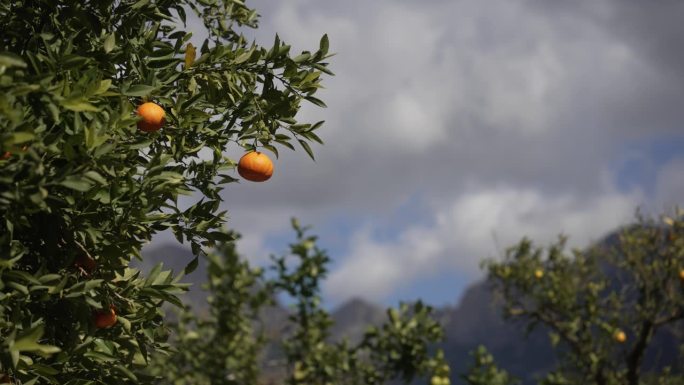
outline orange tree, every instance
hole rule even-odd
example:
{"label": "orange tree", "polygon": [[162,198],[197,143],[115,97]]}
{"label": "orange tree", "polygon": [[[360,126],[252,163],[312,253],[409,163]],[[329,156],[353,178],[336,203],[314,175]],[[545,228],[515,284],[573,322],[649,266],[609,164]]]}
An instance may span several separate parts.
{"label": "orange tree", "polygon": [[[527,238],[508,250],[503,261],[491,261],[487,263],[489,280],[501,297],[507,319],[527,324],[528,330],[541,326],[549,331],[551,340],[561,358],[559,367],[542,380],[542,384],[625,385],[652,384],[683,384],[684,379],[670,371],[684,369],[666,366],[677,364],[676,352],[662,356],[664,368],[656,371],[646,365],[646,358],[658,332],[684,349],[681,338],[681,328],[684,322],[684,218],[680,212],[677,220],[665,216],[662,223],[641,218],[637,224],[625,228],[617,235],[584,251],[579,250],[565,251],[565,237],[547,248],[537,247]],[[513,380],[506,378],[500,384],[508,384]]]}
{"label": "orange tree", "polygon": [[[232,237],[221,229],[225,221],[220,190],[234,180],[234,162],[223,155],[228,146],[242,146],[247,151],[264,147],[277,155],[277,145],[293,149],[297,142],[311,156],[310,141],[321,142],[314,131],[322,124],[299,124],[295,117],[302,103],[325,104],[314,96],[327,69],[328,41],[324,35],[315,51],[294,55],[277,36],[271,48],[248,42],[240,28],[257,26],[257,14],[240,0],[103,0],[99,1],[5,0],[0,1],[0,296],[0,380],[33,384],[145,384],[153,380],[143,371],[151,352],[165,349],[166,332],[160,307],[165,302],[180,304],[176,295],[185,288],[172,273],[158,269],[146,276],[128,264],[140,255],[140,248],[159,232],[170,231],[179,241],[190,245],[195,256],[218,241],[229,241]],[[191,33],[185,30],[188,19],[204,41],[196,48],[190,43]],[[151,108],[137,116],[135,110],[145,102],[152,102],[163,109]],[[197,257],[188,263],[187,272],[196,267]]]}
{"label": "orange tree", "polygon": [[[253,268],[238,255],[233,242],[219,245],[216,252],[207,256],[207,284],[210,308],[208,316],[200,317],[190,307],[182,312],[178,322],[172,324],[172,352],[162,351],[155,355],[149,369],[152,374],[161,378],[159,384],[192,385],[229,385],[273,383],[296,385],[364,385],[394,383],[415,383],[417,379],[429,377],[432,385],[449,385],[449,369],[440,350],[435,351],[434,344],[441,339],[443,332],[438,322],[431,317],[431,308],[421,303],[403,304],[397,309],[388,309],[386,321],[382,325],[370,327],[359,342],[330,341],[332,320],[328,312],[321,307],[320,284],[326,276],[329,258],[326,252],[318,247],[316,238],[294,220],[293,225],[297,238],[285,255],[273,259],[272,276],[268,278],[262,268]],[[285,294],[293,301],[292,310],[276,325],[285,332],[264,331],[263,322],[270,316],[267,305],[279,294]]]}

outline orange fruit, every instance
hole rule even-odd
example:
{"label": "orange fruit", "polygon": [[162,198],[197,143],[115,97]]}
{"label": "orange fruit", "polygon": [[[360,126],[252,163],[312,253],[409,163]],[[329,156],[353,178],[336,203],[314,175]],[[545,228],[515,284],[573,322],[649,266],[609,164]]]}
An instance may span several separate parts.
{"label": "orange fruit", "polygon": [[[0,156],[0,160],[8,160],[12,155],[13,154],[9,151],[6,151]],[[28,149],[28,145],[24,145],[21,149],[22,152],[26,152]]]}
{"label": "orange fruit", "polygon": [[679,276],[680,280],[684,281],[684,269],[683,269],[679,271]]}
{"label": "orange fruit", "polygon": [[541,279],[544,275],[544,274],[543,270],[540,269],[536,269],[534,273],[534,274],[537,279]]}
{"label": "orange fruit", "polygon": [[85,254],[81,254],[75,259],[74,264],[77,267],[81,269],[86,273],[89,274],[93,272],[97,266],[97,264],[95,260],[89,256]]}
{"label": "orange fruit", "polygon": [[617,330],[614,334],[614,336],[613,336],[615,340],[616,341],[620,343],[624,343],[627,339],[626,335],[623,331],[619,330]]}
{"label": "orange fruit", "polygon": [[141,131],[148,132],[154,132],[159,130],[165,122],[165,112],[163,108],[152,102],[147,102],[140,105],[137,109],[137,113],[141,119],[137,122],[137,126]]}
{"label": "orange fruit", "polygon": [[95,325],[98,329],[108,328],[113,326],[117,322],[117,318],[116,313],[113,306],[110,306],[109,310],[99,310],[95,312],[93,317]]}
{"label": "orange fruit", "polygon": [[272,176],[274,168],[273,163],[268,156],[257,151],[252,151],[242,156],[238,164],[238,173],[246,180],[257,182],[262,182],[267,180]]}

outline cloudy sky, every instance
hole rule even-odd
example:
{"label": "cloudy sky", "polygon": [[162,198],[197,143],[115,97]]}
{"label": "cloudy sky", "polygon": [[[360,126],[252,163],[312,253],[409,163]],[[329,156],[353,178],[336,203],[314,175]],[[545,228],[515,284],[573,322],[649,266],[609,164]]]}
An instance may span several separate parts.
{"label": "cloudy sky", "polygon": [[304,108],[301,120],[327,120],[320,133],[327,145],[314,147],[316,163],[303,152],[282,152],[271,181],[261,184],[245,182],[228,187],[225,202],[230,214],[229,226],[244,234],[239,248],[258,263],[272,253],[281,253],[293,238],[288,219],[293,216],[312,226],[334,261],[324,290],[327,303],[333,305],[357,295],[384,304],[420,298],[436,305],[456,303],[464,287],[482,277],[479,261],[496,255],[525,235],[543,244],[552,241],[559,232],[570,235],[572,245],[582,246],[633,218],[636,207],[656,213],[684,202],[684,28],[684,3],[679,0],[579,0],[562,2],[537,0],[255,0],[248,3],[262,14],[259,31],[249,33],[256,41],[269,47],[276,32],[297,51],[316,48],[321,34],[330,35],[334,78],[327,78],[321,97],[328,103],[328,109]]}

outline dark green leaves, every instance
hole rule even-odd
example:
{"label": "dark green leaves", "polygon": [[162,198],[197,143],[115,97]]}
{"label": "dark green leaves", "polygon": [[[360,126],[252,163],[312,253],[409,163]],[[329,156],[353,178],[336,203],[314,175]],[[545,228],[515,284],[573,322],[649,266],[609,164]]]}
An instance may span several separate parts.
{"label": "dark green leaves", "polygon": [[77,176],[69,176],[60,182],[61,185],[69,188],[74,190],[84,192],[89,190],[92,186],[92,182],[85,178]]}
{"label": "dark green leaves", "polygon": [[26,64],[23,59],[19,56],[13,53],[9,52],[0,52],[0,68],[4,67],[2,72],[4,72],[4,68],[15,67],[25,68]]}
{"label": "dark green leaves", "polygon": [[[179,296],[186,288],[172,272],[155,269],[147,275],[128,266],[141,256],[140,249],[157,234],[170,229],[180,242],[189,244],[193,254],[181,262],[187,275],[199,266],[199,257],[217,244],[234,240],[223,228],[227,215],[223,203],[224,189],[237,180],[231,161],[224,154],[238,144],[271,150],[274,154],[297,141],[312,158],[311,142],[321,142],[310,124],[296,122],[302,103],[323,104],[314,98],[326,69],[327,36],[317,51],[293,57],[288,46],[277,37],[273,48],[247,43],[239,26],[256,26],[257,13],[240,1],[122,1],[75,2],[59,1],[13,2],[10,8],[0,5],[0,17],[3,21],[0,54],[0,179],[0,319],[0,373],[8,370],[22,382],[68,385],[153,383],[142,369],[153,351],[168,352],[162,305],[168,302],[182,307]],[[153,101],[164,109],[164,125],[157,133],[138,130],[136,109],[143,101]],[[201,20],[196,61],[190,44],[191,34],[179,28],[188,11]],[[99,329],[93,323],[93,311],[115,308],[119,319],[111,328]],[[229,272],[246,284],[254,275],[232,265],[213,268]],[[235,329],[235,350],[252,336]],[[234,310],[232,302],[223,305],[222,317]],[[63,350],[48,357],[50,346],[58,346]],[[18,344],[5,337],[22,337]]]}
{"label": "dark green leaves", "polygon": [[188,263],[184,269],[184,274],[186,275],[191,273],[196,270],[199,264],[199,256],[197,256],[189,263]]}
{"label": "dark green leaves", "polygon": [[319,51],[322,55],[326,55],[328,53],[329,47],[329,42],[328,35],[326,34],[324,34],[320,41],[320,46]]}
{"label": "dark green leaves", "polygon": [[69,110],[77,112],[89,111],[93,112],[98,111],[98,108],[86,100],[81,98],[76,98],[78,99],[73,99],[65,100],[61,103],[63,107]]}
{"label": "dark green leaves", "polygon": [[154,86],[140,84],[136,84],[122,89],[122,95],[133,96],[144,97],[149,95],[158,88]]}
{"label": "dark green leaves", "polygon": [[17,335],[14,332],[5,339],[4,344],[8,349],[12,359],[12,363],[15,367],[19,363],[22,353],[36,353],[42,355],[48,355],[60,352],[59,347],[39,343],[40,338],[44,335],[44,326],[39,323]]}
{"label": "dark green leaves", "polygon": [[309,145],[306,141],[300,139],[298,141],[302,147],[311,158],[312,160],[314,159],[314,155],[312,150]]}

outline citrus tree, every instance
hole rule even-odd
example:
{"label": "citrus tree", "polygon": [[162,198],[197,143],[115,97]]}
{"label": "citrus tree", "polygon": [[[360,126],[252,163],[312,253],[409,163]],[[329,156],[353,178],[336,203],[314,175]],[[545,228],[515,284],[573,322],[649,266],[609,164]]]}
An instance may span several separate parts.
{"label": "citrus tree", "polygon": [[[315,96],[323,74],[327,74],[328,39],[323,35],[318,48],[295,55],[277,36],[269,48],[249,42],[240,30],[257,26],[257,13],[239,0],[105,0],[97,1],[13,0],[0,3],[0,382],[21,382],[25,384],[152,384],[153,378],[143,370],[152,352],[166,349],[167,330],[160,306],[166,302],[181,305],[176,295],[185,289],[173,273],[158,268],[146,275],[128,266],[133,259],[140,258],[140,248],[159,232],[168,231],[198,255],[217,242],[229,242],[233,236],[222,229],[226,219],[220,192],[227,184],[236,181],[235,163],[224,155],[227,148],[266,149],[277,156],[278,148],[300,146],[313,157],[309,142],[321,142],[315,131],[323,123],[303,124],[295,120],[302,103],[325,104]],[[245,173],[264,181],[270,166],[262,160],[246,164]],[[188,22],[202,43],[192,46]],[[197,258],[188,262],[187,272],[197,266]]]}
{"label": "citrus tree", "polygon": [[507,371],[498,368],[495,363],[494,358],[487,350],[485,346],[479,345],[471,354],[473,361],[469,368],[467,373],[461,375],[466,384],[471,385],[513,385],[520,384],[520,381],[511,376]]}
{"label": "citrus tree", "polygon": [[683,373],[684,367],[666,367],[662,370],[647,370],[645,361],[655,337],[660,333],[680,345],[679,360],[670,353],[659,358],[676,365],[684,354],[681,331],[684,323],[684,219],[679,212],[677,219],[665,217],[661,223],[640,217],[638,224],[626,227],[616,236],[585,250],[566,251],[564,236],[547,248],[536,246],[527,238],[509,249],[503,261],[491,261],[487,263],[489,281],[501,296],[506,317],[513,322],[521,322],[530,330],[541,326],[549,331],[551,341],[561,358],[559,367],[542,380],[543,384],[591,384],[600,385],[683,384],[684,379],[675,372]]}
{"label": "citrus tree", "polygon": [[[172,352],[160,351],[150,369],[151,373],[162,378],[159,384],[193,385],[231,385],[269,383],[300,385],[346,384],[351,385],[385,384],[391,381],[409,383],[418,378],[430,378],[432,385],[449,385],[449,369],[441,352],[433,347],[443,336],[441,325],[431,317],[431,308],[421,303],[403,304],[397,309],[388,309],[386,321],[380,326],[370,326],[359,343],[330,340],[330,327],[333,322],[328,312],[321,307],[320,283],[326,277],[329,258],[326,252],[318,247],[316,237],[307,233],[307,229],[292,221],[297,237],[285,255],[273,258],[269,276],[262,268],[253,268],[238,255],[234,243],[221,244],[217,251],[207,256],[207,284],[210,308],[208,316],[198,316],[190,306],[182,312],[177,323],[173,323]],[[268,337],[261,326],[267,314],[263,310],[276,297],[284,294],[293,301],[292,310],[281,326],[287,332]],[[267,348],[279,351],[274,354],[267,354]]]}

